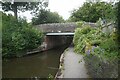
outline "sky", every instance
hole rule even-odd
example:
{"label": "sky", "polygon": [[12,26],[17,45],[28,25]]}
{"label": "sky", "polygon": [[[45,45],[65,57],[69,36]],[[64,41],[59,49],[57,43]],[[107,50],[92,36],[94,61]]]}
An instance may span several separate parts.
{"label": "sky", "polygon": [[59,15],[61,15],[64,19],[68,19],[72,10],[77,8],[81,6],[82,6],[82,4],[86,1],[84,0],[49,0],[49,4],[48,9],[49,7],[50,11],[54,12],[55,11],[59,13]]}
{"label": "sky", "polygon": [[[82,6],[82,4],[87,0],[49,0],[49,4],[47,9],[50,9],[51,12],[56,12],[61,16],[62,16],[64,20],[65,18],[65,20],[69,18],[70,16],[70,14],[73,9],[77,9],[78,7]],[[30,13],[28,12],[30,11],[25,11],[27,12],[23,12],[19,13],[19,16],[23,16],[21,17],[25,16],[26,16],[26,17],[28,21],[29,22],[30,22],[32,17]]]}
{"label": "sky", "polygon": [[[69,18],[72,10],[76,9],[82,6],[86,0],[49,0],[48,10],[49,8],[51,12],[58,12],[59,15],[63,17],[64,20],[65,18],[65,20]],[[32,18],[32,16],[29,11],[25,11],[27,12],[20,12],[18,15],[22,17],[25,16],[28,22],[30,22]],[[109,0],[102,0],[105,1],[111,1]]]}

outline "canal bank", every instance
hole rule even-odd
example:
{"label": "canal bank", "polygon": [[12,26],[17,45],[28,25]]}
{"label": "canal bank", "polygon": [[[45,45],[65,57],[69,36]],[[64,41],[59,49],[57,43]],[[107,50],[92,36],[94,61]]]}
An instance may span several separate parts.
{"label": "canal bank", "polygon": [[59,69],[55,77],[55,79],[62,78],[90,78],[90,77],[87,73],[87,71],[84,60],[82,55],[78,54],[75,53],[73,47],[69,47],[69,48],[65,50],[63,54],[61,55]]}

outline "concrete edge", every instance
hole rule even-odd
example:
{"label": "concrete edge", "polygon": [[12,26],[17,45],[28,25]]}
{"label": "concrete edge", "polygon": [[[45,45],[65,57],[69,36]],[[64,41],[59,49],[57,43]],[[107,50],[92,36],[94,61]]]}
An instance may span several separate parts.
{"label": "concrete edge", "polygon": [[66,48],[62,54],[61,54],[59,67],[58,71],[55,76],[54,80],[56,80],[60,78],[63,78],[64,76],[63,72],[64,70],[64,59],[66,52],[69,48],[67,48],[67,50]]}

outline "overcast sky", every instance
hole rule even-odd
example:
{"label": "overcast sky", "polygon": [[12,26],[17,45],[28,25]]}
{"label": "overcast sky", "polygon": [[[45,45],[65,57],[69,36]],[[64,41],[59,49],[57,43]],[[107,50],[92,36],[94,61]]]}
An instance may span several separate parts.
{"label": "overcast sky", "polygon": [[85,1],[86,0],[49,0],[49,4],[48,8],[53,12],[55,11],[59,13],[64,19],[68,19],[70,15],[70,13],[72,10],[77,8],[81,6]]}
{"label": "overcast sky", "polygon": [[[48,10],[49,8],[50,10],[50,11],[54,12],[58,12],[58,14],[62,16],[65,20],[69,18],[70,14],[73,9],[77,9],[79,7],[83,5],[83,3],[87,0],[49,0]],[[27,18],[28,22],[30,22],[32,17],[30,13],[27,11],[26,12],[22,13],[24,12],[18,14],[21,16],[25,16]],[[111,1],[109,0],[102,0],[105,1]]]}
{"label": "overcast sky", "polygon": [[[72,10],[77,8],[81,6],[85,1],[86,0],[49,0],[48,10],[49,8],[51,12],[58,12],[58,14],[62,16],[65,20],[68,19]],[[30,22],[32,17],[30,13],[27,11],[24,13],[23,12],[19,14],[21,15],[19,16],[26,16],[28,20],[28,22]]]}

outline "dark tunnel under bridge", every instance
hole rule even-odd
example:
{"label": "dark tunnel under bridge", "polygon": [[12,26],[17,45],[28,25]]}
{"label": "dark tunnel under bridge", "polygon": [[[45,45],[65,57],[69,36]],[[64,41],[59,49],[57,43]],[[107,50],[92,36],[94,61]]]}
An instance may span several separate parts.
{"label": "dark tunnel under bridge", "polygon": [[67,44],[67,45],[71,45],[71,44],[73,40],[74,33],[47,33],[44,39],[44,42],[46,45],[45,49],[47,50],[50,49],[60,46]]}

